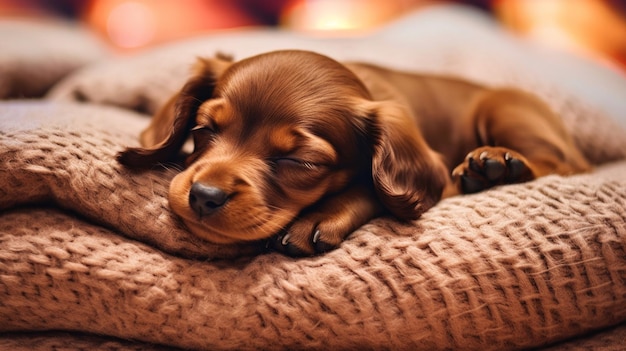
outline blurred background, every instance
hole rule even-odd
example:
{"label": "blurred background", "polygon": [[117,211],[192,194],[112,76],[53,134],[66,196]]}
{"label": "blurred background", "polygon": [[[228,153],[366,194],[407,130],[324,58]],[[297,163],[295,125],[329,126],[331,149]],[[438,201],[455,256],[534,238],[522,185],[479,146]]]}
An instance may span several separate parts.
{"label": "blurred background", "polygon": [[128,52],[182,38],[218,31],[262,26],[297,31],[319,36],[346,35],[360,35],[377,28],[411,11],[441,3],[461,3],[478,8],[501,23],[513,33],[547,45],[574,51],[606,61],[626,70],[626,0],[423,0],[0,0],[0,17],[60,18],[78,22],[96,32],[115,49],[121,52]]}

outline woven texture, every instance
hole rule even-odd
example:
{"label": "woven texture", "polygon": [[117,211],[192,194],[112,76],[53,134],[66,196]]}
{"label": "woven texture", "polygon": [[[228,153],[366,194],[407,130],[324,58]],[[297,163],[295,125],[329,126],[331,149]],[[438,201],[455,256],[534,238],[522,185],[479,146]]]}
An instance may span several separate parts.
{"label": "woven texture", "polygon": [[[551,175],[533,182],[445,200],[411,225],[378,218],[357,231],[337,250],[321,257],[295,260],[274,253],[216,262],[193,259],[201,256],[216,257],[223,253],[188,236],[167,209],[165,197],[170,171],[152,171],[138,175],[123,172],[111,158],[146,123],[137,114],[112,108],[53,103],[14,102],[2,104],[0,163],[3,213],[0,218],[0,331],[41,330],[73,330],[186,348],[205,349],[290,349],[306,347],[316,349],[513,349],[541,345],[626,321],[626,160],[606,165],[589,174],[565,178]],[[46,199],[60,205],[56,208],[14,208]],[[226,255],[242,254],[231,246]]]}
{"label": "woven texture", "polygon": [[148,122],[147,117],[123,110],[74,104],[54,104],[43,102],[13,102],[1,104],[0,125],[2,129],[0,133],[0,210],[22,204],[46,201],[52,201],[62,207],[121,231],[129,237],[148,242],[168,252],[200,258],[230,257],[253,252],[241,246],[215,245],[200,240],[186,231],[177,218],[168,210],[167,193],[170,179],[175,174],[175,170],[147,173],[131,173],[115,161],[115,155],[126,146],[135,146],[138,133]]}
{"label": "woven texture", "polygon": [[[623,118],[624,80],[570,56],[553,57],[498,32],[494,26],[471,14],[430,10],[400,21],[368,37],[345,39],[313,39],[282,32],[257,31],[206,38],[176,44],[145,53],[89,65],[55,85],[45,101],[0,102],[0,349],[21,350],[187,349],[208,350],[286,350],[301,349],[338,350],[510,350],[541,347],[616,325],[623,325],[590,340],[574,340],[550,350],[614,349],[624,345],[626,306],[626,134],[612,119]],[[222,50],[240,57],[283,47],[317,50],[339,59],[358,59],[400,68],[461,75],[491,85],[511,85],[538,93],[558,111],[586,155],[598,166],[592,173],[568,177],[549,176],[532,182],[444,200],[416,222],[402,224],[388,218],[375,219],[355,232],[336,250],[317,258],[291,259],[253,245],[225,246],[211,245],[189,234],[167,207],[167,186],[176,169],[165,168],[132,174],[115,163],[114,154],[125,146],[134,146],[139,133],[151,113],[184,82],[194,57]],[[68,60],[83,57],[60,49],[54,52]],[[6,72],[22,72],[14,59]],[[42,75],[39,84],[52,84],[39,70],[28,70]]]}

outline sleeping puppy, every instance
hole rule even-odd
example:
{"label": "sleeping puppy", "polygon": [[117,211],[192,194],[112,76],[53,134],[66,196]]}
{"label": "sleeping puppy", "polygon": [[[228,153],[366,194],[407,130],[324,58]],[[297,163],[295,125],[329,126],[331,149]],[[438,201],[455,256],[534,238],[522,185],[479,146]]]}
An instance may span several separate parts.
{"label": "sleeping puppy", "polygon": [[169,192],[169,204],[194,235],[215,243],[229,243],[267,239],[280,251],[295,256],[310,255],[332,250],[351,232],[375,217],[389,213],[401,220],[414,220],[444,197],[464,193],[473,193],[499,185],[524,182],[549,174],[566,175],[589,170],[590,166],[567,133],[560,119],[539,99],[527,93],[510,89],[491,89],[458,79],[399,72],[367,64],[351,63],[342,64],[319,54],[303,51],[276,51],[233,62],[224,58],[200,59],[191,78],[184,86],[156,115],[141,136],[142,148],[130,148],[119,154],[119,162],[131,168],[149,168],[175,159],[191,134],[195,150],[186,157],[186,168],[172,180]]}

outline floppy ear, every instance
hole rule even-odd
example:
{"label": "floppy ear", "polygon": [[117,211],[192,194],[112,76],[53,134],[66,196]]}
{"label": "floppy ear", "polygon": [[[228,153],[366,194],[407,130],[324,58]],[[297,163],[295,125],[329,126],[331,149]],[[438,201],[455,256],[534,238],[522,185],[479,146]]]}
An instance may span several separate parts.
{"label": "floppy ear", "polygon": [[388,102],[375,103],[374,111],[372,167],[372,177],[375,190],[381,202],[395,217],[408,220],[417,218],[424,212],[440,200],[444,188],[448,181],[448,171],[440,156],[428,146],[414,120],[401,106]]}
{"label": "floppy ear", "polygon": [[124,151],[119,153],[117,158],[120,163],[132,168],[147,168],[172,160],[181,149],[195,124],[195,116],[200,105],[212,97],[217,79],[226,69],[230,64],[230,62],[218,59],[205,59],[199,58],[195,68],[195,74],[183,87],[180,92],[173,96],[155,115],[147,129],[142,132],[140,139],[142,147],[136,148],[128,148]]}

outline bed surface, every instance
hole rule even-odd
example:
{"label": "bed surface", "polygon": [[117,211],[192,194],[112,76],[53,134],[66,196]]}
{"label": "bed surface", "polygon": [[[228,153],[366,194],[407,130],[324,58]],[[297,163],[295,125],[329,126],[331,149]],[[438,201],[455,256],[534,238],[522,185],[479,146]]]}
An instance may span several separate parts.
{"label": "bed surface", "polygon": [[[509,35],[478,14],[461,6],[444,6],[418,12],[364,37],[340,38],[311,38],[287,32],[258,30],[201,37],[122,57],[106,54],[94,43],[94,57],[61,74],[43,95],[21,98],[8,95],[0,103],[0,348],[13,349],[196,349],[200,350],[297,349],[511,350],[546,347],[550,350],[620,349],[626,336],[626,134],[624,127],[626,79],[595,63],[564,53],[546,51]],[[491,85],[508,85],[538,93],[560,114],[583,152],[596,166],[591,173],[568,177],[548,176],[535,181],[444,200],[413,223],[403,223],[380,217],[358,229],[336,250],[322,256],[299,259],[288,258],[255,244],[222,246],[207,243],[189,234],[167,206],[166,191],[175,169],[157,169],[141,173],[129,172],[114,161],[115,154],[127,146],[138,145],[137,137],[157,107],[183,84],[195,57],[228,50],[238,58],[278,48],[301,48],[322,52],[340,60],[363,60],[399,68],[457,75]],[[76,60],[75,54],[67,53],[67,60]]]}

